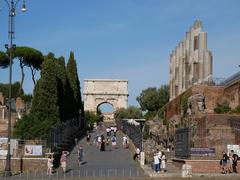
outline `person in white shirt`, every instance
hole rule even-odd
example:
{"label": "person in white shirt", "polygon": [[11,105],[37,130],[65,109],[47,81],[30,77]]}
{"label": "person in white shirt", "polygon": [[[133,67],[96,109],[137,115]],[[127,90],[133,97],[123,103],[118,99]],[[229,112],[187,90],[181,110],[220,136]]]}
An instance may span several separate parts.
{"label": "person in white shirt", "polygon": [[159,160],[159,171],[161,171],[161,164],[162,156],[162,152],[158,149],[157,148],[157,152],[156,152],[158,156]]}
{"label": "person in white shirt", "polygon": [[124,135],[123,138],[123,146],[124,148],[128,148],[128,139],[127,135]]}
{"label": "person in white shirt", "polygon": [[160,172],[159,165],[159,157],[157,152],[155,153],[154,154],[154,158],[153,156],[154,162],[154,169],[156,173],[159,173]]}

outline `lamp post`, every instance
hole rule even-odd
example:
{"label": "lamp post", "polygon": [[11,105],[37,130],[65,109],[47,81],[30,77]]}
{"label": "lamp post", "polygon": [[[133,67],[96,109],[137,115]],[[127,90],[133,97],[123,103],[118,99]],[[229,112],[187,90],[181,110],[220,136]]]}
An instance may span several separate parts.
{"label": "lamp post", "polygon": [[[9,25],[8,35],[9,41],[9,47],[7,43],[7,45],[4,46],[8,49],[9,48],[9,81],[8,108],[8,133],[7,150],[6,163],[5,167],[5,171],[4,176],[10,176],[12,175],[11,170],[11,158],[10,149],[11,131],[11,104],[12,95],[11,97],[12,89],[12,67],[13,55],[13,51],[16,47],[16,46],[13,42],[15,30],[14,28],[15,24],[16,8],[17,5],[20,0],[15,0],[17,1],[11,0],[4,0],[8,7],[9,13],[9,17],[8,21]],[[27,8],[26,10],[25,0],[23,0],[23,2],[21,10],[22,12],[26,12]]]}

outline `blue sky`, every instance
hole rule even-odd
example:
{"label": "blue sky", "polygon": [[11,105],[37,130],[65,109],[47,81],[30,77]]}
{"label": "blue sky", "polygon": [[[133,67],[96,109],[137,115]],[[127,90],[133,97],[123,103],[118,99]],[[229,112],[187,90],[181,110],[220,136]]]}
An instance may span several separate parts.
{"label": "blue sky", "polygon": [[[196,19],[200,19],[203,23],[203,31],[208,32],[208,48],[212,51],[214,64],[213,73],[213,77],[227,77],[240,70],[238,66],[240,62],[240,0],[234,0],[129,0],[25,0],[28,10],[25,14],[20,12],[21,2],[18,5],[16,20],[16,30],[14,43],[20,46],[29,46],[40,50],[45,54],[51,51],[57,56],[63,55],[67,61],[70,51],[73,51],[77,61],[79,78],[83,87],[83,79],[96,78],[125,79],[129,79],[129,105],[138,105],[136,98],[142,90],[151,87],[160,87],[160,85],[168,83],[169,65],[169,54],[181,40],[185,37],[185,33],[192,25]],[[4,46],[8,41],[7,37],[8,25],[8,13],[4,2],[0,0],[0,50],[4,50]],[[24,91],[31,94],[33,88],[30,73],[26,70],[26,78],[24,84]],[[0,69],[0,82],[8,83],[8,70],[4,70]],[[14,63],[13,81],[20,80],[18,64]]]}

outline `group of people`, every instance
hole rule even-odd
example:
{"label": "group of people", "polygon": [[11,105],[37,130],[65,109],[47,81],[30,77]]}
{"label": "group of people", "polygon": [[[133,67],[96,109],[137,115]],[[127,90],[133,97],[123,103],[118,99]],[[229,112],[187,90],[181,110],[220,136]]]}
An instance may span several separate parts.
{"label": "group of people", "polygon": [[[54,154],[52,153],[50,154],[49,154],[47,162],[47,175],[52,175],[54,171]],[[67,167],[67,157],[69,154],[69,152],[67,151],[62,151],[62,153],[60,159],[60,163],[63,170],[63,173],[66,173]]]}
{"label": "group of people", "polygon": [[237,173],[237,165],[238,155],[235,153],[234,152],[232,149],[231,151],[228,155],[224,150],[222,153],[222,159],[220,160],[220,164],[222,171],[223,174],[230,173],[234,172]]}
{"label": "group of people", "polygon": [[106,140],[103,134],[101,135],[97,135],[95,139],[94,140],[95,145],[96,143],[96,145],[98,149],[99,147],[100,151],[105,151],[105,145],[109,145],[111,142],[111,144],[113,148],[117,148],[117,139],[116,135],[117,129],[116,127],[107,127],[106,130],[106,136],[107,134]]}
{"label": "group of people", "polygon": [[154,170],[156,173],[160,173],[161,171],[166,172],[166,160],[167,162],[166,156],[164,152],[157,149],[155,153],[154,151],[153,161],[155,162],[153,162],[154,166]]}

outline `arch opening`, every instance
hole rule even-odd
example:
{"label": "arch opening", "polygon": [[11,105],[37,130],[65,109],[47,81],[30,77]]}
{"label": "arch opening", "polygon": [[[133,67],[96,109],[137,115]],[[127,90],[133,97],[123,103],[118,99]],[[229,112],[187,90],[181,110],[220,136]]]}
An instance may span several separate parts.
{"label": "arch opening", "polygon": [[115,111],[114,107],[111,103],[107,102],[102,102],[104,103],[101,103],[98,105],[96,111],[97,109],[97,112],[101,114],[102,118],[103,121],[105,122],[110,121],[114,121],[114,115]]}

